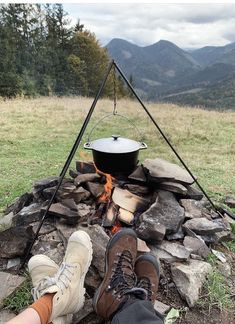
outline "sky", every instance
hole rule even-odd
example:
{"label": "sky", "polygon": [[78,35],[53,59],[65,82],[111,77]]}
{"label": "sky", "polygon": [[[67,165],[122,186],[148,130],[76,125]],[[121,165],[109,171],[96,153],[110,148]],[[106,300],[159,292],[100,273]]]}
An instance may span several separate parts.
{"label": "sky", "polygon": [[112,38],[121,38],[141,46],[153,44],[162,39],[170,41],[183,48],[190,49],[211,45],[222,46],[231,42],[235,41],[235,3],[214,4],[210,3],[205,4],[201,3],[194,4],[190,3],[177,4],[141,3],[72,3],[74,4],[64,3],[64,9],[68,12],[73,24],[75,24],[79,18],[80,22],[85,25],[85,28],[95,33],[101,44],[106,45]]}

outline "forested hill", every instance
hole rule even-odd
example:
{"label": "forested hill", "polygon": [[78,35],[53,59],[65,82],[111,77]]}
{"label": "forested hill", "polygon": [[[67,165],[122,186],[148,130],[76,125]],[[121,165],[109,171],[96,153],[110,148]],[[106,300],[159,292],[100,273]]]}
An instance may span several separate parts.
{"label": "forested hill", "polygon": [[[109,58],[105,49],[100,46],[94,34],[87,30],[79,22],[72,28],[67,14],[63,9],[62,4],[0,4],[0,96],[6,97],[44,95],[71,95],[94,96],[109,62]],[[112,84],[109,80],[103,95],[108,95],[112,88]],[[120,93],[126,92],[119,80],[118,83],[118,89]]]}

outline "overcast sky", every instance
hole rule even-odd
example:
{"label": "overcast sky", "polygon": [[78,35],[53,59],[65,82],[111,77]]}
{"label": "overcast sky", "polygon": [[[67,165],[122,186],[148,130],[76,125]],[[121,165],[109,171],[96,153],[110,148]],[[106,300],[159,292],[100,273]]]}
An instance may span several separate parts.
{"label": "overcast sky", "polygon": [[112,38],[122,38],[141,46],[150,45],[162,39],[168,40],[183,48],[197,48],[209,45],[224,45],[235,40],[235,4],[132,4],[117,4],[113,3],[97,4],[76,4],[64,4],[64,8],[69,14],[74,24],[79,18],[86,28],[95,33],[102,45],[106,45]]}

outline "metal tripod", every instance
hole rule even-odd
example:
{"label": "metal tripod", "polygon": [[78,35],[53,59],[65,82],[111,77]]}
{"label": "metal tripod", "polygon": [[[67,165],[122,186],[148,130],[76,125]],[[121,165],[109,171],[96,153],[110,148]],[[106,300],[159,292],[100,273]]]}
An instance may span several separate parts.
{"label": "metal tripod", "polygon": [[78,134],[75,142],[71,150],[60,174],[58,183],[54,192],[45,211],[44,212],[32,242],[30,244],[25,257],[22,263],[20,268],[22,269],[27,261],[33,246],[38,237],[41,228],[45,219],[61,185],[67,171],[69,167],[79,145],[82,139],[84,133],[92,115],[96,106],[97,102],[101,95],[105,85],[108,77],[113,67],[115,75],[116,70],[123,79],[131,92],[143,108],[146,113],[149,117],[166,142],[185,168],[190,175],[194,180],[198,186],[210,203],[213,209],[220,215],[221,215],[212,201],[193,174],[180,156],[155,120],[146,107],[120,68],[114,60],[112,60],[109,65],[99,88],[91,106],[82,126]]}

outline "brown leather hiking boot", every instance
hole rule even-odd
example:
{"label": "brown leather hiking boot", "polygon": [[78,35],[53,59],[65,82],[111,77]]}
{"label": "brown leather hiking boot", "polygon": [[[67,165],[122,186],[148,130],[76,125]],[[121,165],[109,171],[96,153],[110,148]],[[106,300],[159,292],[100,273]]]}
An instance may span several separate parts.
{"label": "brown leather hiking boot", "polygon": [[156,299],[159,281],[160,273],[160,264],[156,257],[150,253],[145,253],[145,254],[138,257],[135,263],[135,273],[137,277],[137,288],[140,288],[146,291],[146,294],[145,299],[150,301],[154,303]]}
{"label": "brown leather hiking boot", "polygon": [[134,271],[134,265],[137,253],[137,237],[134,231],[130,229],[123,229],[115,234],[108,243],[106,253],[105,276],[93,299],[93,306],[97,314],[106,319],[111,319],[114,314],[121,308],[130,297],[131,291],[136,286],[136,277]]}

